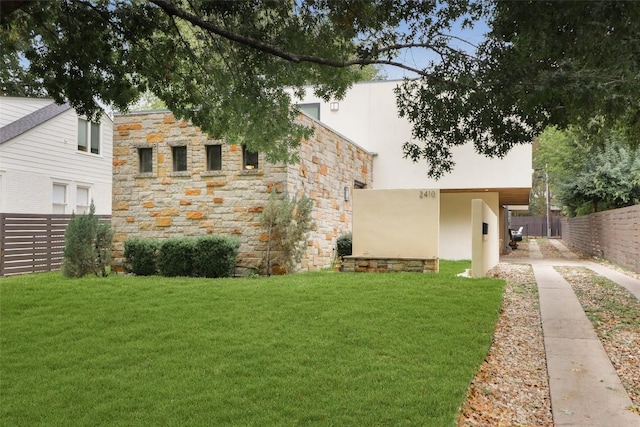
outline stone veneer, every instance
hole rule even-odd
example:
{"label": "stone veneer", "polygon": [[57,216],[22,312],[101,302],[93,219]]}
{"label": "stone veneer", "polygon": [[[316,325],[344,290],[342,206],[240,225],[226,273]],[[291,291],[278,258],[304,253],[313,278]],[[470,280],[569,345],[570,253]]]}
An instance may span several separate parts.
{"label": "stone veneer", "polygon": [[399,258],[376,258],[354,257],[348,256],[343,259],[341,271],[348,272],[373,272],[377,273],[386,272],[408,272],[437,273],[439,270],[439,259],[433,259]]}
{"label": "stone veneer", "polygon": [[[124,241],[132,237],[163,239],[170,237],[197,236],[209,234],[235,236],[241,241],[236,272],[241,275],[251,270],[260,270],[263,260],[266,234],[259,223],[259,216],[273,187],[279,192],[286,191],[291,195],[304,193],[313,200],[315,229],[308,236],[306,253],[298,270],[314,270],[330,266],[334,258],[337,237],[351,230],[351,201],[344,201],[344,187],[348,187],[351,197],[355,180],[370,187],[372,178],[372,155],[345,138],[307,116],[301,115],[299,120],[316,129],[310,140],[302,140],[299,149],[300,163],[287,165],[266,163],[264,155],[259,154],[259,167],[254,170],[242,170],[242,148],[211,139],[196,127],[186,122],[177,120],[169,111],[136,113],[116,116],[114,121],[113,176],[113,204],[112,225],[115,231],[113,255],[115,269],[122,268]],[[205,144],[222,144],[222,171],[207,171]],[[187,146],[187,172],[172,172],[172,146]],[[153,148],[153,169],[151,173],[139,173],[138,148]]]}

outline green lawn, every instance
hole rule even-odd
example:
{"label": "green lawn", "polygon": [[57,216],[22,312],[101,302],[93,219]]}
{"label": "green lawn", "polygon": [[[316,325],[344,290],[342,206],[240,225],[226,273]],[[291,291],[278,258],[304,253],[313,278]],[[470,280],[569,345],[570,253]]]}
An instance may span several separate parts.
{"label": "green lawn", "polygon": [[492,279],[469,280],[456,277],[469,263],[441,262],[441,274],[353,274],[325,272],[266,278],[210,279],[114,276],[107,278],[66,279],[57,272],[0,279],[0,426],[72,425],[205,425],[258,426],[325,425],[346,426],[403,425],[436,426],[453,425],[467,387],[488,349],[501,304],[503,281]]}

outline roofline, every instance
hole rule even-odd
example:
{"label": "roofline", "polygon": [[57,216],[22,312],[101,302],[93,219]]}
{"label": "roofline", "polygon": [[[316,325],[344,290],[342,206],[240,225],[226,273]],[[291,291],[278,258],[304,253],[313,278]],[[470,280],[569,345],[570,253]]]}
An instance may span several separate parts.
{"label": "roofline", "polygon": [[60,105],[52,103],[31,113],[0,128],[0,144],[4,143],[33,129],[43,123],[73,108],[67,103]]}

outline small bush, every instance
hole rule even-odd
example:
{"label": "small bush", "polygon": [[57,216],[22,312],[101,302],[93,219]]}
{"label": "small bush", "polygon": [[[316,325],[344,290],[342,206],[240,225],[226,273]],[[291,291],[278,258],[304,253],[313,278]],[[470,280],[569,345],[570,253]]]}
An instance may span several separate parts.
{"label": "small bush", "polygon": [[233,275],[235,268],[238,251],[240,244],[239,240],[223,236],[208,236],[196,240],[195,244],[193,260],[193,271],[196,276],[213,278],[220,277],[229,277]]}
{"label": "small bush", "polygon": [[171,277],[176,276],[193,276],[193,261],[195,242],[194,238],[170,238],[163,241],[160,245],[157,260],[157,265],[160,272],[163,276]]}
{"label": "small bush", "polygon": [[109,224],[105,223],[98,223],[96,231],[95,242],[95,246],[97,258],[95,265],[95,273],[105,277],[108,275],[107,268],[111,262],[111,245],[113,241],[113,230]]}
{"label": "small bush", "polygon": [[65,247],[63,253],[63,260],[62,271],[65,276],[79,278],[91,273],[104,276],[108,274],[106,268],[110,260],[110,249],[113,233],[111,227],[107,224],[100,224],[99,219],[95,214],[95,207],[92,201],[89,214],[73,215],[65,231]]}
{"label": "small bush", "polygon": [[135,238],[129,238],[124,243],[124,255],[125,259],[124,267],[126,271],[141,276],[145,276],[157,274],[157,266],[156,261],[157,251],[159,247],[159,242],[155,240]]}
{"label": "small bush", "polygon": [[343,258],[344,256],[348,256],[352,255],[352,235],[353,234],[350,233],[339,236],[337,240],[337,254],[339,258]]}
{"label": "small bush", "polygon": [[272,275],[275,266],[285,266],[286,270],[293,271],[296,265],[302,258],[307,248],[306,244],[306,237],[314,226],[312,219],[313,201],[304,195],[299,198],[295,197],[291,198],[285,194],[279,194],[273,189],[260,217],[260,221],[266,232],[268,239],[266,243],[264,263],[267,275]]}

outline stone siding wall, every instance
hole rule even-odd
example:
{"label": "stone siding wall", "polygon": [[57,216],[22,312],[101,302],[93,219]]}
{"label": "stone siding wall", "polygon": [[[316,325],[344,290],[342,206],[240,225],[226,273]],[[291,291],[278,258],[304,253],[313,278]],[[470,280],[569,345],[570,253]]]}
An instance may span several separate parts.
{"label": "stone siding wall", "polygon": [[352,257],[345,257],[343,261],[341,271],[348,272],[363,272],[374,273],[397,272],[407,272],[436,273],[439,271],[439,259],[433,259],[394,258],[393,259]]}
{"label": "stone siding wall", "polygon": [[634,271],[640,273],[640,205],[627,207],[573,218],[563,219],[562,228],[562,237],[563,241],[589,255],[603,258]]}
{"label": "stone siding wall", "polygon": [[[344,182],[344,177],[335,175],[357,166],[359,178],[363,169],[358,160],[368,163],[366,183],[370,182],[371,155],[358,148],[351,163],[343,161],[348,157],[322,148],[323,139],[331,140],[335,146],[355,147],[352,143],[314,123],[317,129],[315,138],[301,143],[300,164],[286,166],[267,163],[263,155],[259,155],[259,168],[252,170],[242,169],[242,148],[212,140],[196,127],[177,119],[169,111],[116,116],[114,123],[113,198],[112,224],[115,230],[114,247],[114,266],[122,266],[124,241],[131,237],[162,239],[171,237],[198,236],[207,234],[228,235],[239,238],[241,242],[237,272],[241,274],[261,266],[266,236],[259,223],[259,217],[271,190],[295,192],[303,191],[314,200],[316,207],[314,212],[317,228],[309,237],[307,254],[300,269],[318,269],[330,265],[336,236],[343,230],[350,230],[350,207],[339,203],[339,198],[343,198],[342,190],[328,191],[329,186]],[[222,171],[206,171],[206,148],[207,144],[222,144]],[[187,172],[173,172],[172,160],[172,146],[187,146]],[[153,148],[153,172],[139,173],[138,148]]]}
{"label": "stone siding wall", "polygon": [[[335,258],[335,254],[337,237],[352,230],[352,198],[355,181],[371,188],[373,160],[372,155],[337,133],[323,126],[307,116],[301,115],[300,119],[305,125],[315,127],[315,133],[312,139],[302,141],[299,150],[300,163],[288,166],[287,191],[291,194],[305,194],[314,201],[314,217],[315,229],[308,241],[309,248],[301,266],[303,270],[329,267]],[[345,201],[345,187],[348,193]]]}

